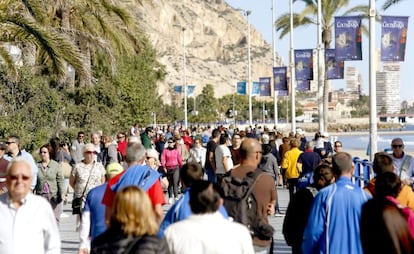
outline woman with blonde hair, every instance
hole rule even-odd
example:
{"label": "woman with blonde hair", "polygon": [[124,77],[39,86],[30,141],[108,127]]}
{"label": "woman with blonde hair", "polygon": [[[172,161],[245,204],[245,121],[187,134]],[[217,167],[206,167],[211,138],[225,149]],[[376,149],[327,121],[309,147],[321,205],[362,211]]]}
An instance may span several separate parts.
{"label": "woman with blonde hair", "polygon": [[91,253],[108,254],[119,254],[123,253],[128,254],[138,253],[143,254],[149,253],[154,254],[159,253],[163,254],[169,252],[167,244],[165,240],[156,236],[159,230],[159,227],[150,200],[145,192],[136,186],[128,186],[117,192],[112,210],[112,214],[106,231],[93,240],[92,244]]}

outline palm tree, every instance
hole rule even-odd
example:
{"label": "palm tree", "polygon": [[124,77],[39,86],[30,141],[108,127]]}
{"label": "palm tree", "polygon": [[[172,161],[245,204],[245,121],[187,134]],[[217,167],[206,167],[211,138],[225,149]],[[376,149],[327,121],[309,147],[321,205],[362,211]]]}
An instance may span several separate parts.
{"label": "palm tree", "polygon": [[388,0],[383,4],[382,8],[383,10],[387,10],[390,7],[399,3],[403,1],[404,0]]}
{"label": "palm tree", "polygon": [[[333,25],[335,16],[359,15],[368,13],[369,6],[365,5],[358,5],[340,13],[344,8],[348,7],[350,0],[320,0],[322,9],[322,40],[325,48],[330,48],[333,34]],[[300,1],[304,3],[305,5],[304,9],[299,13],[293,13],[293,28],[304,27],[317,24],[317,6],[318,0],[294,0],[294,2]],[[325,79],[323,87],[323,109],[319,108],[319,115],[324,116],[319,118],[319,125],[324,127],[326,132],[328,119],[328,106],[329,84]],[[290,13],[285,13],[278,18],[275,23],[277,31],[280,31],[280,40],[286,35],[290,33]],[[316,35],[315,37],[315,44],[316,42]]]}
{"label": "palm tree", "polygon": [[50,73],[63,77],[66,73],[64,66],[65,62],[70,63],[75,69],[81,73],[85,73],[82,62],[83,62],[82,56],[74,43],[66,37],[62,35],[57,31],[44,26],[35,19],[32,14],[35,11],[39,11],[39,15],[45,16],[37,4],[28,4],[28,1],[12,0],[2,0],[0,4],[0,57],[4,60],[3,64],[7,69],[9,73],[16,77],[17,73],[16,67],[6,46],[13,45],[22,47],[23,61],[28,60],[24,56],[26,47],[36,51],[31,54],[33,59],[30,61],[32,66],[38,64],[47,67]]}
{"label": "palm tree", "polygon": [[[80,86],[89,86],[92,82],[92,65],[98,53],[104,55],[112,68],[112,72],[116,73],[116,55],[126,54],[131,55],[139,53],[145,46],[146,41],[140,30],[136,21],[128,10],[133,8],[124,8],[112,1],[104,0],[76,0],[72,1],[60,0],[50,0],[54,7],[50,9],[50,15],[57,20],[54,25],[63,33],[64,33],[79,45],[80,51],[84,54],[85,58],[84,64],[89,71],[89,77],[80,77]],[[131,1],[134,3],[140,3],[140,1]]]}

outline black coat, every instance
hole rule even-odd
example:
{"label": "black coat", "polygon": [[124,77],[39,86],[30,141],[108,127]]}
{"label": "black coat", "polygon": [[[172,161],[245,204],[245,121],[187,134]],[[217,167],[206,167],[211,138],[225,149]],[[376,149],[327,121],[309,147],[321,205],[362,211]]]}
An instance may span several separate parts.
{"label": "black coat", "polygon": [[155,236],[151,236],[129,237],[122,234],[119,230],[109,229],[97,237],[92,241],[91,248],[91,254],[159,254],[169,254],[170,252],[166,240],[162,238]]}

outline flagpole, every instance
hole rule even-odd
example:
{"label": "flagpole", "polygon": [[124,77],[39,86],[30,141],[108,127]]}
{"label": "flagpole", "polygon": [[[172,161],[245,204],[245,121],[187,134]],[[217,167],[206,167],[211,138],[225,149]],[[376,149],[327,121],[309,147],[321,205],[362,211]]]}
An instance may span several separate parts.
{"label": "flagpole", "polygon": [[295,133],[296,127],[296,115],[295,110],[296,112],[295,103],[295,88],[296,90],[295,83],[295,65],[294,58],[293,27],[293,0],[290,0],[290,75],[291,73],[290,81],[291,87],[290,85],[291,91],[290,89],[291,95],[291,122],[292,122],[291,127],[291,131]]}
{"label": "flagpole", "polygon": [[318,0],[317,5],[317,49],[318,73],[318,113],[319,130],[321,133],[328,130],[326,125],[325,127],[324,114],[328,114],[328,112],[324,112],[324,77],[325,79],[324,70],[324,62],[322,54],[322,21],[321,4],[321,0]]}
{"label": "flagpole", "polygon": [[[276,49],[275,30],[275,22],[274,17],[275,13],[274,6],[274,0],[271,0],[272,21],[272,36],[273,56],[273,67],[276,67]],[[275,88],[274,86],[274,82],[273,81],[274,95],[274,126],[275,130],[276,130],[278,123],[278,109],[277,100],[278,92]]]}
{"label": "flagpole", "polygon": [[370,117],[369,121],[370,125],[370,160],[372,161],[374,160],[374,156],[377,151],[377,120],[376,97],[376,72],[375,63],[376,65],[375,56],[375,19],[376,13],[375,0],[370,0],[369,13],[369,79],[370,101]]}

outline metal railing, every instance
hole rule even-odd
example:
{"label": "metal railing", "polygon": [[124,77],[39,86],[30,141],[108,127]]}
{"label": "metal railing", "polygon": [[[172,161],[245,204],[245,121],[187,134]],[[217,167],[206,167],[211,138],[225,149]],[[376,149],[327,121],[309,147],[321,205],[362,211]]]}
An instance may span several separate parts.
{"label": "metal railing", "polygon": [[372,166],[372,162],[367,159],[362,160],[358,157],[354,157],[353,160],[355,167],[354,173],[352,181],[356,184],[362,188],[366,186],[373,177],[374,176]]}

